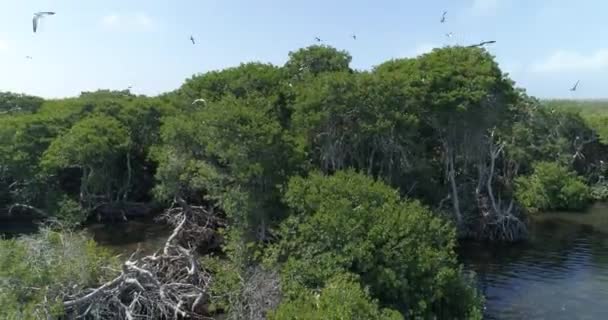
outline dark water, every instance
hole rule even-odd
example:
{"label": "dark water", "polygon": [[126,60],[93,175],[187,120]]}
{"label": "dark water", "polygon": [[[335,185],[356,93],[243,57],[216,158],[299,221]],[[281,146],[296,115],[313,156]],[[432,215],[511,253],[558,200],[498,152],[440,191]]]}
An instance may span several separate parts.
{"label": "dark water", "polygon": [[170,227],[156,222],[152,219],[147,220],[133,220],[125,223],[109,225],[99,224],[88,225],[85,232],[89,233],[98,244],[119,253],[127,255],[139,249],[141,253],[147,254],[152,253],[162,248],[171,231]]}
{"label": "dark water", "polygon": [[[156,222],[151,218],[147,219],[133,220],[124,223],[112,224],[93,224],[86,226],[84,232],[94,239],[98,244],[111,250],[118,254],[129,254],[139,249],[141,253],[152,253],[163,246],[171,231],[170,227]],[[17,237],[24,234],[29,234],[37,232],[39,225],[25,221],[10,221],[4,220],[0,222],[0,237],[9,238]]]}
{"label": "dark water", "polygon": [[461,260],[467,269],[476,271],[480,289],[486,298],[486,319],[608,319],[608,206],[596,206],[587,213],[546,213],[533,219],[530,226],[531,238],[528,242],[513,246],[492,246],[473,243],[464,243],[459,249]]}

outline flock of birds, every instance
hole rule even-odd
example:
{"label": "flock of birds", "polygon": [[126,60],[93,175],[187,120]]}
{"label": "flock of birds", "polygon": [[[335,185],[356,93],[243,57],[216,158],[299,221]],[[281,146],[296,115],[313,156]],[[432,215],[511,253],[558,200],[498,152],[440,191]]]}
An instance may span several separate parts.
{"label": "flock of birds", "polygon": [[[55,15],[55,12],[49,11],[43,11],[41,12],[34,13],[33,20],[33,31],[35,34],[42,18],[49,16]],[[476,47],[483,47],[483,46],[496,43],[493,39],[488,41],[483,41],[479,43],[471,45],[465,46],[469,48]],[[440,21],[441,24],[446,23],[448,11],[443,11]],[[571,92],[575,92],[578,88],[580,81],[579,79],[570,89]],[[189,38],[193,45],[197,44],[195,38],[191,35]],[[452,31],[448,33],[446,33],[446,37],[451,38],[455,35]],[[315,40],[319,43],[324,42],[319,36],[315,36]],[[196,99],[193,104],[200,102],[205,102],[205,99]],[[357,40],[357,34],[352,34],[351,36],[353,40]],[[32,57],[28,55],[25,59],[32,59]],[[129,89],[133,88],[129,85]]]}

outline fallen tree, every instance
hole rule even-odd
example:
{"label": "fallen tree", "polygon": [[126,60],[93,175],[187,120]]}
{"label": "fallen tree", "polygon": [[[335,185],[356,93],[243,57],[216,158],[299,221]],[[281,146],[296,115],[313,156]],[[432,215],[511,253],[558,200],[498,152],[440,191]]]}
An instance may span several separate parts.
{"label": "fallen tree", "polygon": [[133,253],[129,259],[123,263],[119,276],[95,288],[67,297],[63,303],[67,316],[75,318],[112,319],[126,320],[139,319],[210,319],[205,315],[210,296],[211,275],[198,261],[198,250],[201,245],[216,242],[216,230],[224,225],[224,222],[210,211],[202,207],[188,205],[183,199],[176,199],[176,206],[167,210],[161,218],[175,227],[162,249],[151,255],[136,258],[138,252]]}

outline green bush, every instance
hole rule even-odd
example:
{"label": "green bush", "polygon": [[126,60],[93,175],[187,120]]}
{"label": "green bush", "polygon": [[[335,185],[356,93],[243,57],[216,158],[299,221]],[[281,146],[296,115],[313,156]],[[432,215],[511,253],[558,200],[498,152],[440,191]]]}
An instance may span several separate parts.
{"label": "green bush", "polygon": [[283,223],[279,235],[280,241],[272,250],[276,261],[283,262],[283,290],[287,297],[300,294],[302,286],[310,289],[326,287],[337,274],[352,273],[359,276],[361,283],[370,289],[371,296],[382,304],[398,310],[408,317],[471,318],[479,315],[479,298],[463,279],[454,254],[455,230],[453,226],[434,215],[418,202],[401,199],[397,191],[364,175],[351,172],[339,172],[329,178],[315,173],[308,178],[293,178],[284,199],[292,211],[292,216]]}
{"label": "green bush", "polygon": [[596,201],[604,201],[608,200],[608,183],[604,182],[600,182],[598,183],[597,183],[591,187],[591,198]]}
{"label": "green bush", "polygon": [[521,205],[529,212],[534,212],[550,210],[565,210],[580,211],[585,209],[591,200],[591,191],[582,178],[577,176],[575,172],[569,170],[565,166],[552,162],[538,162],[533,165],[533,173],[528,176],[518,177],[516,180],[516,196]]}
{"label": "green bush", "polygon": [[59,202],[56,217],[60,220],[62,224],[68,227],[73,227],[79,225],[85,221],[88,215],[86,211],[82,208],[78,202],[71,199],[67,197],[63,197]]}
{"label": "green bush", "polygon": [[47,319],[47,313],[51,316],[60,316],[63,312],[61,303],[63,295],[78,292],[86,288],[96,285],[112,276],[110,269],[103,266],[115,266],[117,262],[110,252],[97,246],[93,241],[80,234],[52,231],[44,228],[39,234],[8,240],[0,240],[0,306],[0,319]]}
{"label": "green bush", "polygon": [[328,281],[325,287],[317,293],[312,290],[302,288],[299,295],[292,300],[286,301],[280,305],[275,312],[271,313],[269,320],[307,320],[311,319],[336,320],[349,319],[358,320],[397,320],[404,319],[402,315],[396,311],[388,309],[382,309],[378,306],[378,302],[372,299],[367,292],[362,289],[355,277],[347,275],[338,275]]}

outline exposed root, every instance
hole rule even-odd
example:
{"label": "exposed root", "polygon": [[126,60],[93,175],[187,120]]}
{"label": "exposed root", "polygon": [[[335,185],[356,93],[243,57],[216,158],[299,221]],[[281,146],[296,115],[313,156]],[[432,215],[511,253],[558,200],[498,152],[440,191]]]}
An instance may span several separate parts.
{"label": "exposed root", "polygon": [[136,258],[137,251],[123,264],[121,274],[112,280],[95,289],[64,299],[64,306],[69,318],[108,319],[207,319],[205,312],[210,296],[209,287],[212,279],[207,270],[198,263],[197,244],[206,243],[214,237],[215,230],[224,223],[211,213],[201,207],[193,207],[180,200],[179,207],[169,209],[162,218],[176,227],[162,249],[152,255]]}
{"label": "exposed root", "polygon": [[492,241],[502,241],[515,242],[526,238],[528,233],[526,225],[517,217],[510,213],[508,214],[500,214],[502,215],[493,214],[490,219],[486,219],[482,225],[481,236],[485,239]]}

